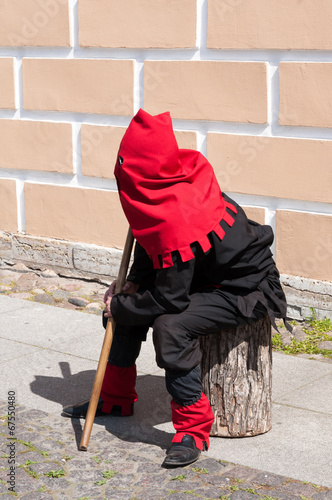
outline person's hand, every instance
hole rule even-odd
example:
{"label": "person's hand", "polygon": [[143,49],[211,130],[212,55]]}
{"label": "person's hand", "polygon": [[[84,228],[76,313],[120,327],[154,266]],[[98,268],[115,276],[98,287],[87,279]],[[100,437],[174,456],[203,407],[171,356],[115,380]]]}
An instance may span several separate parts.
{"label": "person's hand", "polygon": [[136,284],[130,281],[126,281],[124,286],[122,292],[125,293],[131,294],[136,293],[139,287],[139,284]]}
{"label": "person's hand", "polygon": [[[104,316],[108,318],[112,316],[111,313],[111,302],[112,298],[115,294],[115,291],[117,280],[114,280],[111,284],[109,288],[106,292],[104,296],[105,309],[104,310]],[[126,282],[123,288],[123,293],[133,294],[134,293],[138,291],[139,285],[129,281],[126,281]]]}

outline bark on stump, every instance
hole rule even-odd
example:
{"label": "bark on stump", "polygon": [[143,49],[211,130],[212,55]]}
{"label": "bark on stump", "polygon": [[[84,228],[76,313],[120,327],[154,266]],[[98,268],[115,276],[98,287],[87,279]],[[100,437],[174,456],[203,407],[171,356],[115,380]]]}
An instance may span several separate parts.
{"label": "bark on stump", "polygon": [[264,433],[271,429],[272,383],[272,340],[270,319],[266,317],[248,325],[240,326],[202,337],[200,341],[203,357],[201,365],[202,373],[203,391],[209,399],[215,418],[211,431],[210,436],[235,437],[253,436]]}

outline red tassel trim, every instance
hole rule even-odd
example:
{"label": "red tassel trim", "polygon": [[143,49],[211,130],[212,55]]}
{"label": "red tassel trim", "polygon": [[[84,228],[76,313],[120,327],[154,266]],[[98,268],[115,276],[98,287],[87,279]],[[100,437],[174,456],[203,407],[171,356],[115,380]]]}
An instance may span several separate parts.
{"label": "red tassel trim", "polygon": [[153,265],[154,269],[160,269],[161,267],[159,260],[159,259],[158,255],[153,254],[155,255],[150,256],[153,262]]}
{"label": "red tassel trim", "polygon": [[198,242],[202,249],[205,254],[211,247],[211,244],[207,236],[204,236],[206,237],[200,239]]}
{"label": "red tassel trim", "polygon": [[237,210],[236,207],[235,207],[230,203],[226,201],[225,202],[226,208],[229,208],[233,213],[237,214]]}
{"label": "red tassel trim", "polygon": [[234,222],[234,218],[227,212],[225,212],[223,219],[228,225],[228,226],[232,227],[232,226]]}
{"label": "red tassel trim", "polygon": [[171,266],[175,265],[173,263],[172,257],[170,252],[162,255],[163,264],[163,268],[173,267]]}
{"label": "red tassel trim", "polygon": [[220,225],[219,222],[214,229],[214,231],[220,239],[221,240],[223,239],[225,235],[225,231],[224,230]]}
{"label": "red tassel trim", "polygon": [[[181,256],[182,261],[186,262],[193,259],[194,255],[189,245],[178,249]],[[171,252],[166,252],[161,255],[163,268],[168,268],[174,265],[172,258]],[[211,247],[211,244],[207,236],[203,236],[198,242],[202,249],[205,254]],[[225,210],[224,214],[221,220],[224,220],[230,228],[234,223],[234,218]],[[225,237],[225,233],[224,229],[220,225],[220,221],[213,230],[221,240]],[[154,269],[160,269],[161,267],[159,258],[156,254],[149,257],[151,257],[153,264]],[[237,214],[237,209],[230,203],[225,201],[226,208],[230,209],[233,213]]]}
{"label": "red tassel trim", "polygon": [[185,246],[187,247],[180,248],[179,251],[181,258],[183,262],[186,262],[194,258],[194,255],[190,246]]}

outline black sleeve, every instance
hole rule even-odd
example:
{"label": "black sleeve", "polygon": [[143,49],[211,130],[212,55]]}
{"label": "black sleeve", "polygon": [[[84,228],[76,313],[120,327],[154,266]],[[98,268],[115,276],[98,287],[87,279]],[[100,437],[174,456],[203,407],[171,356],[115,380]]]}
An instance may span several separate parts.
{"label": "black sleeve", "polygon": [[156,272],[153,267],[152,261],[143,248],[137,241],[134,249],[134,260],[129,273],[126,280],[134,283],[139,284],[146,289],[149,289],[153,287],[155,282]]}
{"label": "black sleeve", "polygon": [[196,259],[183,263],[179,255],[176,251],[173,255],[174,266],[169,268],[161,269],[156,272],[155,286],[150,290],[140,290],[134,294],[118,294],[113,297],[111,304],[112,315],[117,323],[125,325],[135,325],[150,324],[160,315],[168,313],[180,313],[188,307],[190,300],[189,295]]}

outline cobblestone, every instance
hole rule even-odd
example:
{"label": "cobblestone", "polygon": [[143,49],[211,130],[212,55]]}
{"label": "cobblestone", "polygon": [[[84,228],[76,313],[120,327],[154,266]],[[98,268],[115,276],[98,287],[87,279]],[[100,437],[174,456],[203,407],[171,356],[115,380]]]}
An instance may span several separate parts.
{"label": "cobblestone", "polygon": [[279,475],[268,473],[260,472],[262,473],[257,474],[253,479],[253,481],[263,485],[270,486],[274,487],[284,483],[284,477]]}
{"label": "cobblestone", "polygon": [[89,301],[85,299],[78,297],[70,297],[68,300],[70,303],[80,308],[82,308],[86,307],[89,303]]}
{"label": "cobblestone", "polygon": [[318,344],[318,348],[321,349],[325,349],[332,350],[332,341],[322,341],[322,342]]}
{"label": "cobblestone", "polygon": [[0,269],[0,293],[9,296],[65,308],[83,310],[91,314],[100,314],[104,307],[103,299],[107,286],[98,282],[81,279],[68,278],[57,275],[54,271],[50,270],[38,271],[30,269],[23,264],[17,264],[14,266],[9,266]]}
{"label": "cobblestone", "polygon": [[16,293],[12,293],[8,295],[11,297],[21,299],[25,299],[25,300],[33,298],[32,297],[32,295],[28,293],[24,292],[20,292]]}
{"label": "cobblestone", "polygon": [[[17,407],[17,429],[15,483],[16,499],[39,500],[120,499],[128,500],[209,499],[214,500],[226,497],[230,499],[241,500],[276,498],[282,500],[311,498],[315,500],[330,500],[332,496],[332,489],[309,484],[266,472],[202,456],[196,463],[183,468],[171,469],[162,469],[161,464],[164,451],[150,444],[125,442],[95,424],[88,452],[78,451],[72,421],[32,409]],[[14,497],[8,493],[7,473],[9,469],[8,456],[2,453],[0,475],[0,500]],[[57,447],[54,438],[60,436],[64,445]],[[7,440],[6,428],[2,427],[3,446]],[[3,421],[6,406],[3,402],[0,406]],[[61,434],[59,431],[59,423],[61,423]]]}
{"label": "cobblestone", "polygon": [[323,492],[316,493],[312,496],[313,500],[332,500],[332,491],[330,488],[329,490],[321,491]]}
{"label": "cobblestone", "polygon": [[297,341],[302,341],[306,338],[306,334],[303,331],[301,327],[301,325],[297,325],[293,328],[292,335],[295,337]]}
{"label": "cobblestone", "polygon": [[45,271],[41,272],[41,276],[45,278],[52,278],[57,277],[57,274],[52,270],[46,269]]}
{"label": "cobblestone", "polygon": [[41,294],[38,294],[34,296],[34,301],[42,303],[49,304],[53,305],[55,302],[54,298],[52,296],[45,293]]}

